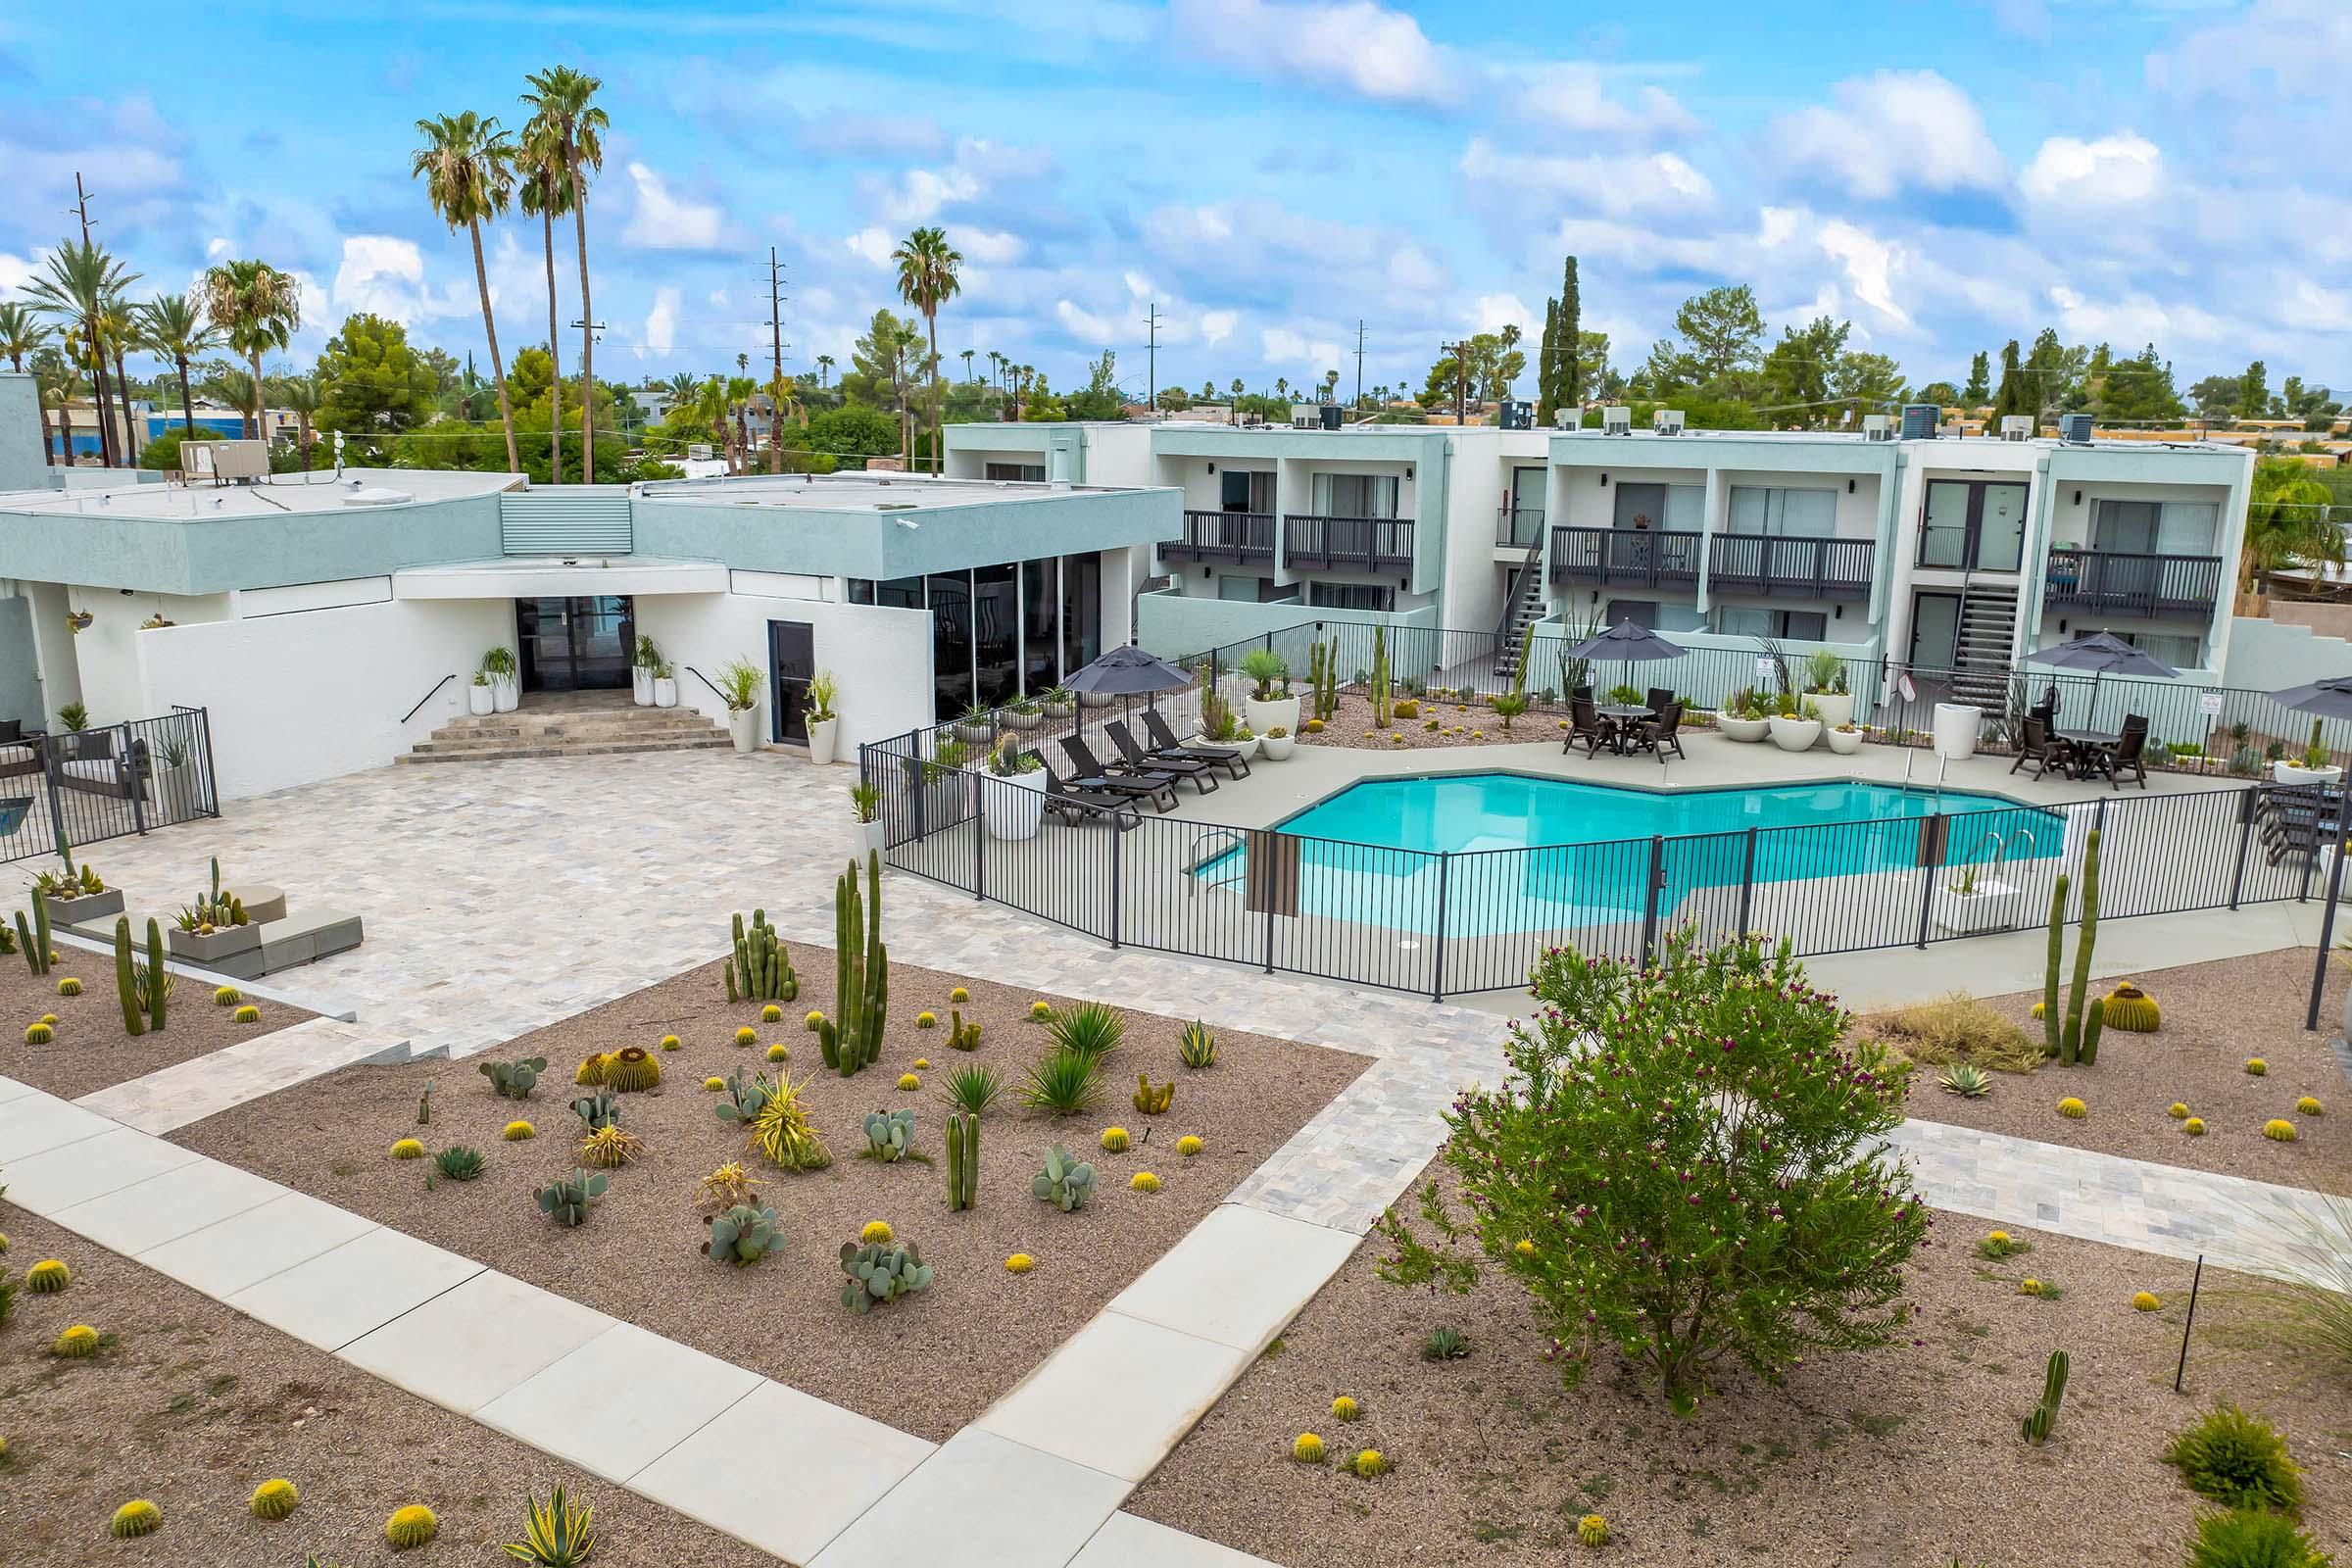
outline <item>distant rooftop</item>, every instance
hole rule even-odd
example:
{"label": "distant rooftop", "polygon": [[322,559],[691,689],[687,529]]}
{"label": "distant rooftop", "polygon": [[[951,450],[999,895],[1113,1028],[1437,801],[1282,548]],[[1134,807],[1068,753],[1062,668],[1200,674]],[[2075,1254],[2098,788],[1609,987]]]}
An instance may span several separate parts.
{"label": "distant rooftop", "polygon": [[522,485],[521,475],[460,470],[346,468],[339,477],[330,471],[273,475],[263,483],[216,485],[202,478],[192,484],[128,482],[65,490],[45,489],[0,492],[0,513],[199,519],[218,516],[247,517],[291,513],[365,512],[393,507],[488,495]]}
{"label": "distant rooftop", "polygon": [[650,481],[639,491],[644,500],[768,507],[826,512],[890,512],[959,507],[1100,492],[1113,487],[1074,485],[1056,482],[1002,481],[879,471],[827,474],[750,475],[725,478]]}

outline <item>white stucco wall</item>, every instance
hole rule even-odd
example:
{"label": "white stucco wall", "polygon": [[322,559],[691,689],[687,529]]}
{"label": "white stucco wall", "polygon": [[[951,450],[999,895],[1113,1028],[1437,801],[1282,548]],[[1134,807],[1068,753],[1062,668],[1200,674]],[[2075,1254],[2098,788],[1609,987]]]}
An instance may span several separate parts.
{"label": "white stucco wall", "polygon": [[[932,722],[931,617],[926,612],[738,593],[643,596],[636,601],[637,629],[657,640],[665,658],[679,668],[679,701],[724,723],[725,708],[710,688],[686,670],[690,664],[715,681],[719,665],[738,656],[768,671],[768,620],[802,621],[811,625],[816,668],[832,672],[839,683],[840,758],[854,764],[856,748]],[[760,733],[767,735],[770,716],[763,699]]]}

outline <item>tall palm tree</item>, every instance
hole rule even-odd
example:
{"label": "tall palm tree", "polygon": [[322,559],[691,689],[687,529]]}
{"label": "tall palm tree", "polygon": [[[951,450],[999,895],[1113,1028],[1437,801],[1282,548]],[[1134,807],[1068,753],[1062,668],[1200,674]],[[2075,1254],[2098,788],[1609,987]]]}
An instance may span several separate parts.
{"label": "tall palm tree", "polygon": [[101,318],[112,303],[139,275],[127,272],[122,264],[92,241],[65,241],[49,256],[46,274],[33,279],[25,288],[35,310],[58,318],[67,327],[75,358],[91,370],[94,406],[98,418],[102,462],[111,466],[118,462],[109,411]]}
{"label": "tall palm tree", "polygon": [[2247,517],[2241,550],[2240,573],[2246,593],[2268,594],[2273,572],[2304,566],[2342,565],[2347,558],[2343,531],[2326,518],[2332,495],[2298,459],[2260,459],[2250,486]]}
{"label": "tall palm tree", "polygon": [[589,170],[602,172],[602,135],[610,126],[606,111],[592,102],[602,80],[563,65],[527,75],[531,90],[522,95],[522,102],[533,110],[533,123],[543,125],[555,141],[568,173],[580,284],[582,344],[581,367],[583,413],[581,447],[583,475],[594,477],[594,423],[593,343],[595,318],[592,303],[585,220]]}
{"label": "tall palm tree", "polygon": [[915,228],[895,250],[900,295],[923,317],[928,330],[933,472],[941,471],[941,388],[938,374],[937,315],[942,304],[959,292],[962,255],[951,245],[941,227],[929,226]]}
{"label": "tall palm tree", "polygon": [[965,368],[965,378],[967,383],[973,381],[972,365],[975,355],[974,349],[968,348],[960,352],[959,356],[964,363]]}
{"label": "tall palm tree", "polygon": [[815,359],[819,371],[819,379],[820,389],[827,385],[827,379],[830,370],[836,362],[830,355],[821,354]]}
{"label": "tall palm tree", "polygon": [[125,457],[133,463],[143,443],[132,427],[131,387],[124,364],[126,352],[145,348],[136,306],[119,293],[111,297],[100,318],[100,341],[109,359],[118,399],[122,431],[128,447]]}
{"label": "tall palm tree", "polygon": [[0,304],[0,354],[7,357],[14,371],[23,373],[24,357],[38,350],[48,339],[48,328],[40,319],[32,308],[21,303]]}
{"label": "tall palm tree", "polygon": [[305,470],[311,466],[309,454],[313,443],[313,420],[322,401],[319,385],[315,375],[297,375],[286,378],[279,390],[286,408],[295,415],[298,422],[298,449]]}
{"label": "tall palm tree", "polygon": [[[518,205],[524,214],[541,217],[548,303],[548,345],[551,378],[551,484],[561,483],[562,407],[563,379],[561,375],[558,329],[559,307],[553,242],[554,219],[568,214],[574,205],[571,175],[560,128],[542,114],[526,124],[516,143],[514,162]],[[593,472],[583,469],[583,483],[593,479]]]}
{"label": "tall palm tree", "polygon": [[266,440],[262,356],[266,349],[283,350],[300,324],[299,286],[293,276],[258,260],[234,260],[212,267],[204,276],[206,314],[233,352],[244,355],[251,368],[252,436]]}
{"label": "tall palm tree", "polygon": [[193,435],[192,397],[190,386],[190,362],[219,345],[219,335],[199,305],[184,294],[162,295],[145,307],[141,325],[148,349],[172,363],[178,378],[183,412],[183,434]]}
{"label": "tall palm tree", "polygon": [[[72,466],[70,406],[76,392],[74,372],[68,357],[58,347],[50,346],[35,353],[32,364],[42,429],[45,456],[49,466]],[[57,411],[57,440],[53,449],[49,443],[48,414],[53,404]]]}
{"label": "tall palm tree", "polygon": [[424,143],[412,157],[412,176],[426,178],[428,197],[435,211],[453,231],[465,225],[470,236],[483,316],[505,435],[509,472],[521,472],[505,372],[498,346],[480,231],[481,223],[505,212],[513,195],[513,147],[493,117],[485,119],[467,111],[416,122]]}
{"label": "tall palm tree", "polygon": [[673,374],[665,384],[670,395],[670,408],[690,408],[699,392],[701,383],[691,372],[681,371]]}

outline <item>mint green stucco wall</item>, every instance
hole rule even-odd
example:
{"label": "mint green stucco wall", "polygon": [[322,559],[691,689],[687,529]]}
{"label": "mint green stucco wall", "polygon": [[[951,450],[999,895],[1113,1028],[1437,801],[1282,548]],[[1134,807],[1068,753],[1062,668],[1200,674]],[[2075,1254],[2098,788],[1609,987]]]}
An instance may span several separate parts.
{"label": "mint green stucco wall", "polygon": [[1400,612],[1313,608],[1298,604],[1269,604],[1188,597],[1162,592],[1139,595],[1137,602],[1137,641],[1148,651],[1164,658],[1181,658],[1297,626],[1319,621],[1337,625],[1437,626],[1436,606]]}

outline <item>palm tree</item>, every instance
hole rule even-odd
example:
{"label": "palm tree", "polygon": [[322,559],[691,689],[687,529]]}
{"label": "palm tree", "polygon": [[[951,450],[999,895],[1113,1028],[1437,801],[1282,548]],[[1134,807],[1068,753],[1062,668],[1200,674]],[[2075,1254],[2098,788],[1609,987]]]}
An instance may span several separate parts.
{"label": "palm tree", "polygon": [[1277,391],[1277,397],[1287,399],[1289,390],[1287,378],[1278,376],[1276,383]]}
{"label": "palm tree", "polygon": [[105,375],[105,355],[101,342],[101,318],[115,299],[139,275],[126,272],[121,263],[93,242],[86,240],[63,242],[49,258],[47,274],[34,279],[24,288],[36,311],[57,318],[67,326],[74,357],[92,371],[92,394],[98,421],[102,462],[111,466],[117,463]]}
{"label": "palm tree", "polygon": [[0,304],[0,355],[6,355],[14,371],[23,373],[24,357],[35,352],[47,341],[48,327],[40,321],[32,307],[18,303]]}
{"label": "palm tree", "polygon": [[2344,564],[2346,549],[2342,531],[2327,518],[2332,493],[2311,475],[2311,469],[2297,459],[2266,459],[2259,461],[2251,483],[2240,564],[2241,578],[2247,593],[2268,594],[2272,573],[2295,567]]}
{"label": "palm tree", "polygon": [[972,365],[975,355],[975,350],[968,348],[960,352],[959,356],[964,363],[966,374],[965,378],[967,383],[973,381]]}
{"label": "palm tree", "polygon": [[698,383],[692,405],[692,414],[697,420],[709,426],[720,444],[728,468],[732,471],[734,461],[734,443],[727,406],[725,382],[714,374]]}
{"label": "palm tree", "polygon": [[591,102],[602,80],[561,65],[527,76],[531,89],[521,100],[533,110],[533,123],[543,123],[555,139],[568,173],[580,282],[582,346],[581,372],[583,393],[582,473],[594,475],[593,365],[594,322],[585,222],[588,171],[602,169],[602,133],[610,127],[606,111]]}
{"label": "palm tree", "polygon": [[958,270],[964,258],[948,241],[942,227],[917,227],[899,246],[893,256],[898,265],[898,285],[903,299],[921,314],[927,325],[930,355],[932,445],[932,471],[940,471],[941,419],[936,320],[941,305],[960,291]]}
{"label": "palm tree", "polygon": [[136,307],[119,293],[110,297],[107,308],[100,316],[100,340],[110,360],[124,436],[129,444],[128,458],[135,463],[136,454],[143,443],[132,429],[131,387],[124,365],[126,351],[145,347]]}
{"label": "palm tree", "polygon": [[245,356],[251,368],[252,436],[266,440],[268,436],[263,408],[264,384],[261,363],[264,349],[283,350],[300,323],[299,288],[295,277],[258,260],[234,260],[215,266],[205,273],[206,312],[213,325],[222,334],[231,350]]}
{"label": "palm tree", "polygon": [[815,362],[818,368],[820,389],[827,385],[827,379],[830,370],[837,362],[829,355],[819,354]]}
{"label": "palm tree", "polygon": [[318,383],[314,375],[298,375],[287,378],[281,385],[280,394],[286,408],[295,415],[298,422],[298,453],[306,470],[311,466],[309,454],[313,443],[313,420],[322,401]]}
{"label": "palm tree", "polygon": [[1002,371],[1004,362],[1004,356],[993,350],[988,353],[991,368],[991,385],[1001,391],[1002,387]]}
{"label": "palm tree", "polygon": [[416,122],[424,143],[412,157],[412,177],[425,177],[431,206],[453,231],[463,224],[469,233],[511,473],[521,471],[505,373],[498,347],[480,232],[481,221],[505,212],[512,195],[512,145],[494,118],[483,119],[469,111]]}
{"label": "palm tree", "polygon": [[[46,461],[51,466],[72,466],[70,406],[76,390],[74,372],[67,356],[54,345],[34,353],[32,372],[35,380]],[[49,445],[48,412],[53,404],[57,410],[57,443],[53,450]]]}
{"label": "palm tree", "polygon": [[[551,484],[561,483],[562,391],[558,330],[558,300],[553,243],[553,221],[572,210],[573,198],[570,176],[560,130],[541,116],[525,125],[516,146],[514,163],[517,179],[517,203],[524,214],[542,217],[549,329],[548,340],[551,379]],[[583,470],[583,481],[593,480],[593,473]]]}
{"label": "palm tree", "polygon": [[178,377],[183,411],[183,434],[193,435],[192,398],[190,388],[190,361],[218,346],[218,334],[199,304],[183,294],[161,296],[144,308],[142,326],[149,350],[171,361]]}

